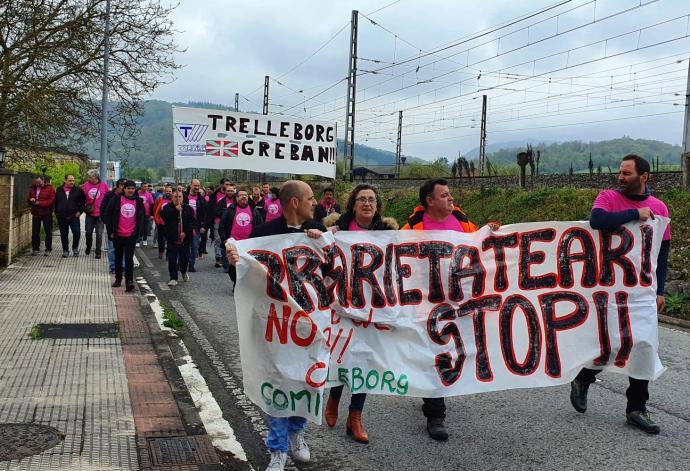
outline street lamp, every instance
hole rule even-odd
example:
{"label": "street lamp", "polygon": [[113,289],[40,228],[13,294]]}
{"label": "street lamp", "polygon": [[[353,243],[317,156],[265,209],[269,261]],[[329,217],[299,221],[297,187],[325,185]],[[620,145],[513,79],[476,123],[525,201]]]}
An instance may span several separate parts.
{"label": "street lamp", "polygon": [[6,150],[0,143],[0,168],[4,168],[5,166]]}

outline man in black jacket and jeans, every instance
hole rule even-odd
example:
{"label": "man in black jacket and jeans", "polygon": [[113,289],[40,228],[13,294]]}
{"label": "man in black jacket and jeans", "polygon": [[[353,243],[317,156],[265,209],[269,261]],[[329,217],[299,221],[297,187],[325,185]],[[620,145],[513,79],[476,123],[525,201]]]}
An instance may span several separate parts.
{"label": "man in black jacket and jeans", "polygon": [[76,258],[79,254],[78,248],[81,235],[80,228],[80,217],[85,209],[86,200],[85,195],[82,189],[75,185],[75,177],[72,175],[66,175],[64,185],[56,190],[55,205],[55,212],[59,227],[64,258],[69,257],[69,243],[68,239],[70,229],[72,233],[72,252]]}
{"label": "man in black jacket and jeans", "polygon": [[[279,218],[255,227],[251,233],[250,238],[281,234],[300,233],[306,232],[310,238],[319,238],[326,229],[321,223],[313,220],[314,208],[316,204],[312,189],[304,182],[292,180],[284,183],[280,190],[280,199],[284,214]],[[288,450],[296,461],[305,462],[310,461],[310,451],[305,439],[306,419],[301,417],[269,417],[269,432],[267,440],[267,446],[271,455],[270,469],[284,469]],[[235,246],[230,244],[225,248],[229,262],[233,267],[239,260],[239,255]]]}
{"label": "man in black jacket and jeans", "polygon": [[[126,179],[120,178],[115,182],[115,187],[106,194],[103,199],[100,206],[100,216],[105,226],[105,216],[108,205],[113,197],[122,193]],[[108,237],[108,253],[109,269],[111,274],[115,274],[115,251],[113,241],[109,236],[111,235],[107,233]],[[106,229],[107,231],[107,224]]]}

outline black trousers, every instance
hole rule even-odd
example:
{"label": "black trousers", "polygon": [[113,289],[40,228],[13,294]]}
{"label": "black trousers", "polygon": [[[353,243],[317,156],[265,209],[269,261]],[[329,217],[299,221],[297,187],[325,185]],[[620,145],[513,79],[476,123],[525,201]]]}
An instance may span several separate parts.
{"label": "black trousers", "polygon": [[52,214],[47,216],[32,216],[32,248],[35,252],[40,250],[40,233],[41,225],[43,226],[45,234],[45,251],[52,251],[52,230],[53,218],[52,220]]}
{"label": "black trousers", "polygon": [[100,217],[87,214],[85,218],[85,227],[86,245],[86,249],[89,250],[92,248],[93,240],[93,235],[94,229],[96,234],[96,253],[100,253],[102,249],[103,223]]}
{"label": "black trousers", "polygon": [[68,237],[70,229],[72,233],[72,250],[74,251],[78,250],[79,243],[81,235],[80,226],[80,220],[77,218],[73,218],[69,219],[59,218],[58,223],[61,238],[61,242],[63,251],[69,251],[69,242]]}
{"label": "black trousers", "polygon": [[[649,398],[648,388],[649,380],[642,380],[629,377],[629,386],[626,391],[627,403],[626,412],[639,411],[646,411],[646,403]],[[591,384],[595,382],[596,375],[602,371],[598,370],[583,368],[575,379],[584,383]]]}
{"label": "black trousers", "polygon": [[167,257],[170,280],[178,280],[178,271],[182,273],[186,273],[188,268],[189,252],[189,244],[179,244],[168,242],[167,247]]}
{"label": "black trousers", "polygon": [[132,236],[128,237],[122,237],[115,235],[113,241],[115,252],[115,274],[116,280],[121,281],[123,273],[123,262],[124,264],[124,275],[126,284],[133,284],[133,259],[136,241],[136,237]]}
{"label": "black trousers", "polygon": [[162,225],[157,225],[157,237],[158,249],[159,253],[163,253],[165,252],[166,244],[167,241],[165,237],[164,227],[166,226]]}
{"label": "black trousers", "polygon": [[423,398],[423,404],[422,409],[423,413],[426,418],[439,418],[444,419],[446,410],[445,401],[443,397],[438,398]]}

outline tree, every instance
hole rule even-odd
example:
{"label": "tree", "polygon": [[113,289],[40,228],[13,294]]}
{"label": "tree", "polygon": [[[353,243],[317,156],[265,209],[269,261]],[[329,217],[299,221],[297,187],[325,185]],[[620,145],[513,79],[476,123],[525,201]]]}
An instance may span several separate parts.
{"label": "tree", "polygon": [[[100,109],[106,0],[13,0],[0,5],[0,142],[15,147],[78,146],[87,139],[96,137],[100,130]],[[112,2],[108,84],[110,101],[109,128],[114,131],[111,136],[126,142],[136,134],[136,119],[140,113],[140,100],[171,78],[173,71],[179,68],[172,57],[178,50],[172,38],[174,32],[170,16],[175,7],[164,6],[155,0],[118,0]]]}

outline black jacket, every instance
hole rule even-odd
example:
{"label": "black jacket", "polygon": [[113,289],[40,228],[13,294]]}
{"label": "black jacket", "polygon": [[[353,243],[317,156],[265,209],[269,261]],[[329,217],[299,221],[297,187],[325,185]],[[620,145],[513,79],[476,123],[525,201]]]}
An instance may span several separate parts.
{"label": "black jacket", "polygon": [[[180,213],[174,205],[171,203],[164,206],[161,212],[161,217],[164,222],[163,229],[166,240],[171,243],[177,243],[178,239],[178,235],[180,218]],[[185,235],[183,244],[187,244],[191,242],[193,232],[193,228],[195,224],[193,209],[187,204],[182,204],[182,230]]]}
{"label": "black jacket", "polygon": [[[317,205],[314,211],[314,219],[320,222],[329,214],[326,209],[322,204],[317,204]],[[341,209],[339,205],[335,203],[332,208],[331,212],[341,213]]]}
{"label": "black jacket", "polygon": [[[391,230],[398,229],[393,227],[382,219],[380,215],[376,214],[374,217],[370,230]],[[343,213],[335,224],[339,230],[347,231],[351,222],[354,218],[354,214],[348,213]]]}
{"label": "black jacket", "polygon": [[76,212],[83,213],[85,209],[86,199],[85,194],[81,188],[75,185],[70,191],[68,199],[63,185],[56,189],[55,204],[55,214],[58,219],[73,219],[77,217]]}
{"label": "black jacket", "polygon": [[222,193],[224,191],[216,190],[209,196],[209,200],[206,205],[205,226],[209,228],[213,228],[214,222],[214,218],[216,214],[217,203],[216,205],[217,198],[217,194]]}
{"label": "black jacket", "polygon": [[106,220],[107,219],[105,215],[109,204],[111,200],[116,194],[114,190],[110,190],[104,197],[102,201],[99,210],[100,208],[100,217],[104,224]]}
{"label": "black jacket", "polygon": [[[223,244],[230,237],[236,213],[236,205],[232,205],[227,208],[223,214],[219,227],[219,235]],[[256,208],[252,208],[252,230],[263,223],[263,219],[258,209]]]}
{"label": "black jacket", "polygon": [[[108,235],[116,234],[119,222],[120,214],[121,199],[126,198],[123,193],[119,195],[115,195],[111,198],[105,213],[104,221]],[[143,230],[145,222],[145,209],[142,201],[136,193],[135,195],[130,201],[136,202],[136,226],[132,237],[138,238]]]}
{"label": "black jacket", "polygon": [[227,210],[235,204],[234,198],[230,198],[230,206],[228,203],[228,199],[229,199],[226,195],[215,203],[214,216],[222,219]]}
{"label": "black jacket", "polygon": [[[194,225],[193,229],[198,231],[201,229],[206,228],[206,203],[205,199],[202,195],[198,194],[197,196],[197,200],[196,215],[193,219]],[[188,191],[184,195],[184,204],[189,205]],[[190,210],[191,208],[193,213],[194,211],[190,205]]]}
{"label": "black jacket", "polygon": [[258,202],[254,201],[252,197],[250,196],[248,202],[249,200],[249,205],[258,210],[263,220],[264,218],[264,221],[266,216],[265,209],[265,200],[262,194]]}
{"label": "black jacket", "polygon": [[286,234],[302,232],[308,229],[317,229],[325,232],[326,230],[322,223],[314,220],[309,220],[302,224],[299,229],[288,227],[283,215],[279,218],[257,226],[253,228],[250,238],[252,238],[282,234]]}

